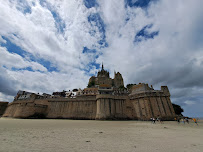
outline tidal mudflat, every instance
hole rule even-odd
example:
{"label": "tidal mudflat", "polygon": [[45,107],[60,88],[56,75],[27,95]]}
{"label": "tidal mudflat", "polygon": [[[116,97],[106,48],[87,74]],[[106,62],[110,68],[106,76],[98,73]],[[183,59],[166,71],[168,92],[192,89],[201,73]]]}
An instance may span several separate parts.
{"label": "tidal mudflat", "polygon": [[190,122],[190,124],[186,124],[168,121],[163,124],[158,123],[153,125],[151,122],[133,121],[106,121],[84,120],[70,120],[40,119],[16,119],[0,118],[0,152],[29,152],[27,151],[36,152],[40,151],[47,152],[87,152],[91,151],[94,152],[98,151],[105,152],[124,152],[143,151],[178,152],[203,152],[203,122],[199,121],[198,127],[194,122]]}

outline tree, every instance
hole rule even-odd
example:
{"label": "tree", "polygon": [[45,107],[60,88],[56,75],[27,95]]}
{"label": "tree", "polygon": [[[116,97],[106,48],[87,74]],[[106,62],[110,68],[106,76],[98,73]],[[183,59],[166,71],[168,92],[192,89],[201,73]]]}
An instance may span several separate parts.
{"label": "tree", "polygon": [[180,108],[182,107],[176,104],[172,104],[175,112],[175,114],[180,115],[182,115],[182,112],[184,112],[184,109]]}
{"label": "tree", "polygon": [[132,89],[133,85],[137,85],[135,84],[127,84],[127,86],[126,86],[129,90]]}
{"label": "tree", "polygon": [[122,90],[126,90],[126,88],[122,85],[118,87],[120,88],[118,89]]}
{"label": "tree", "polygon": [[88,85],[87,87],[89,88],[93,86],[95,86],[95,81],[91,81]]}
{"label": "tree", "polygon": [[75,88],[74,90],[73,88],[73,92],[77,92],[79,90]]}

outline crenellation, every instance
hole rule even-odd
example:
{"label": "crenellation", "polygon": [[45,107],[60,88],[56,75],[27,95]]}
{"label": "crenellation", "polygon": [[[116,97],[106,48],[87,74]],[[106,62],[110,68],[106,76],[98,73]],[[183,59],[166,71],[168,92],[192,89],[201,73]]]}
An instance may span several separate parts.
{"label": "crenellation", "polygon": [[92,76],[89,80],[88,87],[83,89],[75,89],[67,91],[63,90],[62,92],[53,92],[52,95],[44,93],[42,94],[23,91],[19,91],[16,96],[13,102],[8,104],[7,108],[3,116],[6,117],[22,118],[26,118],[33,117],[37,115],[42,115],[46,118],[55,118],[78,119],[123,119],[144,120],[148,120],[152,117],[161,117],[164,119],[168,120],[172,119],[175,115],[174,110],[171,103],[169,90],[167,86],[161,86],[161,90],[154,90],[152,84],[149,88],[149,85],[144,83],[132,84],[127,88],[124,87],[124,82],[122,76],[119,72],[115,72],[113,79],[109,77],[109,72],[105,70],[102,63],[102,69],[98,72],[97,76]]}

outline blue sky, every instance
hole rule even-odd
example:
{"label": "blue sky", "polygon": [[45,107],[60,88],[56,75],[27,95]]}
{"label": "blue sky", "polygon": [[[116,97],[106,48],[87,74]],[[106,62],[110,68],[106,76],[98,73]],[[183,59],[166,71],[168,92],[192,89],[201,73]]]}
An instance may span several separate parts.
{"label": "blue sky", "polygon": [[14,0],[10,1],[2,1],[0,5],[0,100],[11,102],[19,89],[33,92],[46,93],[77,88],[86,88],[90,76],[95,75],[103,62],[105,67],[110,73],[111,77],[113,77],[114,70],[119,71],[123,76],[125,84],[132,83],[147,83],[154,86],[158,91],[162,85],[166,85],[170,88],[172,102],[181,105],[185,110],[185,115],[192,116],[203,116],[203,35],[203,11],[201,7],[203,4],[202,0],[191,1],[191,0],[109,0],[66,0],[59,1],[51,0]]}

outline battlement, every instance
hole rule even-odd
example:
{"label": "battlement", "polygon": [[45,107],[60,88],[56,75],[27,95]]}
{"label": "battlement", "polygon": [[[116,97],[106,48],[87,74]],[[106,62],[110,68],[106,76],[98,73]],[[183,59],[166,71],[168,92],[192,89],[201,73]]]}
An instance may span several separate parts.
{"label": "battlement", "polygon": [[[124,86],[122,75],[118,72],[114,74],[114,79],[109,77],[109,72],[105,70],[102,63],[102,69],[98,72],[97,77],[92,76],[89,80],[88,88],[82,89],[75,89],[67,91],[63,90],[62,92],[55,92],[51,95],[44,93],[42,95],[30,92],[23,91],[19,91],[16,96],[13,102],[8,104],[7,108],[3,116],[7,117],[26,118],[31,118],[37,116],[44,116],[47,118],[56,118],[79,119],[123,119],[144,120],[148,120],[152,117],[161,117],[169,121],[175,114],[170,100],[170,94],[169,90],[167,86],[161,86],[161,90],[154,90],[152,86],[150,87],[144,83],[140,83],[137,85],[130,84],[130,87],[126,88]],[[0,103],[0,108],[3,107]]]}
{"label": "battlement", "polygon": [[163,91],[163,92],[166,96],[170,96],[170,94],[169,90],[167,86],[161,86],[161,91]]}
{"label": "battlement", "polygon": [[152,86],[150,87],[149,88],[148,84],[141,83],[137,85],[133,85],[132,87],[130,96],[170,96],[170,94],[169,90],[167,86],[161,86],[161,90],[154,90]]}
{"label": "battlement", "polygon": [[149,87],[148,84],[142,83],[138,83],[140,84],[134,85],[132,87],[132,93],[135,93],[140,92],[151,91],[155,89]]}

